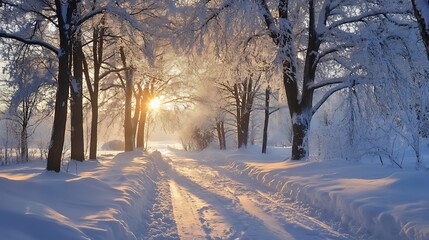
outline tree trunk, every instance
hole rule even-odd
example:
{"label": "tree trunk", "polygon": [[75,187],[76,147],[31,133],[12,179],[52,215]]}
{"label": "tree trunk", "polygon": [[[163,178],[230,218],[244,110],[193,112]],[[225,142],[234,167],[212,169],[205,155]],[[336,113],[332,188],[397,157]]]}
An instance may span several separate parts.
{"label": "tree trunk", "polygon": [[426,55],[429,60],[429,29],[428,31],[429,26],[426,26],[426,21],[428,21],[429,19],[424,19],[428,17],[423,14],[423,12],[428,11],[429,11],[429,2],[427,1],[420,1],[416,2],[416,0],[412,0],[413,10],[414,8],[414,14],[417,20],[420,33],[426,50]]}
{"label": "tree trunk", "polygon": [[64,143],[67,115],[67,104],[69,92],[69,87],[70,79],[68,70],[69,66],[69,56],[71,47],[69,41],[70,36],[69,31],[72,14],[74,10],[69,8],[70,5],[64,6],[67,7],[66,15],[64,18],[63,13],[63,4],[61,0],[55,0],[56,10],[56,14],[58,18],[60,41],[60,52],[58,56],[59,61],[58,70],[58,82],[56,95],[54,119],[52,130],[47,163],[47,170],[59,172],[60,170],[62,154]]}
{"label": "tree trunk", "polygon": [[71,159],[79,161],[83,161],[85,157],[84,154],[84,140],[83,121],[82,90],[83,68],[83,61],[82,46],[80,37],[80,33],[76,33],[75,39],[74,37],[73,42],[73,52],[72,56],[73,62],[73,78],[72,82],[70,86],[71,90],[71,103],[70,101],[71,109]]}
{"label": "tree trunk", "polygon": [[92,159],[96,159],[97,157],[97,152],[98,132],[98,95],[97,93],[96,97],[91,99],[91,110],[92,114],[91,123],[90,149],[90,153],[89,158]]}
{"label": "tree trunk", "polygon": [[[131,114],[132,114],[132,93],[133,95],[132,86],[132,71],[131,69],[127,69],[126,71],[125,69],[125,114],[124,129],[124,133],[125,151],[132,151],[134,148],[134,141],[133,130]],[[123,47],[122,48],[121,46],[120,51],[122,62],[124,67],[127,67],[126,63],[126,59]]]}
{"label": "tree trunk", "polygon": [[265,109],[264,113],[265,115],[263,131],[263,136],[262,149],[262,153],[264,153],[265,154],[267,150],[267,145],[268,131],[269,117],[270,113],[269,109],[270,95],[270,87],[268,87],[266,88],[265,97]]}
{"label": "tree trunk", "polygon": [[292,142],[292,151],[291,160],[299,160],[304,159],[308,157],[308,138],[309,128],[311,120],[311,116],[307,114],[296,114],[296,115],[292,120],[293,137]]}
{"label": "tree trunk", "polygon": [[[60,167],[64,142],[66,124],[67,116],[67,104],[69,92],[68,55],[68,51],[67,40],[65,36],[61,36],[61,42],[63,53],[59,57],[59,62],[58,83],[56,97],[54,119],[52,130],[47,162],[47,170],[50,171],[52,170],[58,172],[60,171]],[[56,0],[60,2],[62,1]]]}
{"label": "tree trunk", "polygon": [[145,87],[141,100],[141,108],[138,126],[137,137],[137,148],[145,148],[145,129],[147,114],[147,106],[148,102],[147,99],[149,98],[147,89]]}
{"label": "tree trunk", "polygon": [[225,136],[224,123],[223,121],[219,121],[216,125],[216,127],[218,138],[220,150],[225,150],[226,148],[226,141]]}
{"label": "tree trunk", "polygon": [[[100,71],[103,59],[104,37],[105,27],[93,27],[93,43],[92,47],[93,59],[93,84],[91,84],[88,65],[84,56],[83,57],[83,64],[85,76],[86,81],[89,94],[90,95],[91,109],[92,116],[91,117],[91,127],[90,146],[90,150],[89,159],[96,159],[97,155],[98,137],[98,130],[99,108],[99,99],[98,101],[99,93],[100,75]],[[104,17],[101,22],[101,25],[104,25]]]}
{"label": "tree trunk", "polygon": [[[143,95],[141,88],[139,88],[138,93],[133,95],[135,95],[135,101],[136,103],[134,111],[134,115],[132,119],[132,134],[135,138],[139,137],[137,135],[138,126],[140,123],[140,118],[142,99],[142,93]],[[135,139],[134,138],[134,142],[136,142],[139,140]]]}
{"label": "tree trunk", "polygon": [[28,128],[28,124],[25,119],[22,125],[21,136],[21,161],[24,162],[28,162],[28,134],[27,130]]}

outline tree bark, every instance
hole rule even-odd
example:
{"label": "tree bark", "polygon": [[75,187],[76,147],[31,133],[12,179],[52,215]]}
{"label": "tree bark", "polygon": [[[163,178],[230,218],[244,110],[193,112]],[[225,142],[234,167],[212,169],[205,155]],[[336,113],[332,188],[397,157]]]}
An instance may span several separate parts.
{"label": "tree bark", "polygon": [[82,91],[83,69],[83,60],[82,45],[79,32],[76,32],[73,41],[73,51],[72,55],[73,63],[73,78],[71,86],[70,84],[71,90],[71,103],[70,101],[71,109],[71,158],[78,161],[82,161],[85,159],[84,152],[83,113],[82,98]]}
{"label": "tree bark", "polygon": [[292,144],[292,151],[291,160],[299,160],[304,159],[308,157],[308,135],[310,119],[307,118],[309,117],[302,114],[297,114],[292,120],[293,137]]}
{"label": "tree bark", "polygon": [[21,136],[21,161],[24,162],[28,162],[28,123],[26,119],[24,119],[24,121],[22,125]]}
{"label": "tree bark", "polygon": [[97,152],[98,132],[98,97],[96,98],[91,99],[91,109],[92,115],[91,122],[90,149],[90,153],[89,158],[92,159],[96,159],[97,157]]}
{"label": "tree bark", "polygon": [[216,128],[218,137],[219,145],[220,150],[226,150],[226,143],[225,134],[224,123],[223,121],[219,121],[218,123],[217,121]]}
{"label": "tree bark", "polygon": [[[124,133],[125,151],[132,151],[134,148],[134,141],[133,130],[131,114],[132,114],[132,93],[133,95],[132,86],[132,71],[131,69],[127,69],[126,71],[125,69],[125,114],[124,129]],[[126,58],[123,47],[121,47],[120,50],[121,57],[123,65],[126,69],[127,65],[126,62]]]}
{"label": "tree bark", "polygon": [[58,56],[59,61],[58,72],[58,81],[55,104],[55,111],[48,156],[47,163],[47,170],[59,172],[60,168],[66,127],[67,113],[67,104],[69,92],[70,75],[68,71],[69,63],[69,55],[71,47],[69,41],[69,29],[67,25],[71,22],[71,17],[73,10],[68,7],[66,19],[62,18],[62,9],[63,5],[61,0],[55,0],[57,14],[58,18],[60,39],[60,52]]}
{"label": "tree bark", "polygon": [[269,107],[270,107],[269,103],[270,103],[270,89],[269,85],[266,89],[265,94],[265,105],[264,114],[265,118],[264,119],[263,136],[262,149],[262,153],[264,153],[265,154],[267,150],[267,144],[268,132],[268,128],[270,112]]}
{"label": "tree bark", "polygon": [[[134,111],[134,115],[132,119],[132,135],[136,137],[137,138],[137,134],[138,126],[140,122],[139,119],[140,121],[142,98],[143,91],[142,93],[141,87],[139,87],[138,93],[135,93],[135,101],[136,103]],[[138,139],[134,139],[135,142],[137,142],[137,140]]]}
{"label": "tree bark", "polygon": [[141,108],[138,126],[137,137],[137,148],[145,148],[145,132],[147,113],[147,109],[149,102],[148,100],[150,99],[149,93],[149,89],[145,86],[141,99],[141,105],[140,103]]}
{"label": "tree bark", "polygon": [[429,19],[425,19],[425,16],[421,13],[424,8],[428,11],[429,11],[429,2],[427,1],[419,1],[419,3],[416,2],[416,0],[411,0],[413,6],[414,14],[417,20],[420,33],[426,50],[426,55],[429,60],[429,29],[428,31],[429,26],[426,26],[426,21],[429,21]]}

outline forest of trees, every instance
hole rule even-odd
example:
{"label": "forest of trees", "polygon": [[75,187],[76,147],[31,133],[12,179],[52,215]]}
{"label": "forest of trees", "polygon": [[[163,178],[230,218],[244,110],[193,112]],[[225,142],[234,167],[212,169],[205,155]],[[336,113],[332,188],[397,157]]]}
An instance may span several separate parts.
{"label": "forest of trees", "polygon": [[[2,155],[6,160],[10,146],[9,131],[15,131],[20,161],[28,161],[29,138],[40,123],[52,118],[51,138],[47,148],[47,170],[60,171],[68,128],[70,131],[70,158],[79,161],[96,158],[98,146],[101,121],[120,121],[123,128],[124,151],[146,147],[149,121],[155,121],[167,131],[182,130],[182,143],[186,149],[203,149],[216,139],[220,149],[246,147],[250,144],[261,143],[265,154],[273,128],[283,134],[281,142],[291,146],[291,160],[301,160],[311,156],[357,158],[366,154],[373,154],[381,160],[385,158],[400,166],[396,150],[400,146],[413,149],[418,167],[421,162],[421,139],[429,136],[428,98],[429,60],[429,3],[423,0],[394,1],[390,0],[210,0],[197,1],[177,0],[122,1],[90,0],[0,0],[0,49],[3,71],[1,78],[0,121],[6,130],[2,135]],[[164,108],[155,115],[151,114],[150,101],[161,98]]]}

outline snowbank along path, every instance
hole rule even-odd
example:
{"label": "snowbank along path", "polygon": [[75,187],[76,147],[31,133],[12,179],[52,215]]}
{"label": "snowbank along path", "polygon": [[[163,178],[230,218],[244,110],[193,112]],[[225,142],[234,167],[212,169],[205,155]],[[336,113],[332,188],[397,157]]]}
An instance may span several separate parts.
{"label": "snowbank along path", "polygon": [[150,224],[147,239],[282,239],[354,239],[351,235],[337,231],[328,224],[318,220],[310,215],[308,209],[265,186],[239,175],[234,174],[219,166],[203,159],[182,156],[167,149],[161,149],[164,161],[157,161],[156,165],[162,176],[157,183],[158,193],[156,207],[152,208],[151,216],[157,216],[154,220],[158,224]]}

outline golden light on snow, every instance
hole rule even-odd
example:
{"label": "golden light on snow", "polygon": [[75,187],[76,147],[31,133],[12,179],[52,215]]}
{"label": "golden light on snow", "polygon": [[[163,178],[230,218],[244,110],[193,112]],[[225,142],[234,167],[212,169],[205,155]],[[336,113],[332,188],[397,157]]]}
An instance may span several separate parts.
{"label": "golden light on snow", "polygon": [[161,102],[159,98],[157,97],[154,98],[150,101],[149,106],[151,109],[156,110],[160,108],[161,104]]}

